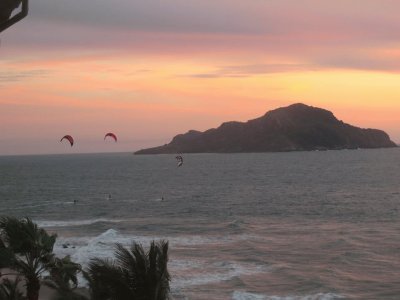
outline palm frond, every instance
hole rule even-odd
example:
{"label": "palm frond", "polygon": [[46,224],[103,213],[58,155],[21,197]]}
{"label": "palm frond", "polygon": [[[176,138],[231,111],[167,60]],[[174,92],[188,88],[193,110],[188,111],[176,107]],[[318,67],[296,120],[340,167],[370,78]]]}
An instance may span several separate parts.
{"label": "palm frond", "polygon": [[156,244],[153,240],[147,253],[140,244],[134,243],[128,249],[119,244],[116,245],[115,254],[115,260],[93,259],[90,263],[87,272],[84,272],[84,276],[88,280],[93,298],[97,300],[129,300],[133,299],[144,300],[164,300],[168,298],[170,277],[167,269],[168,255],[168,242],[162,241]]}
{"label": "palm frond", "polygon": [[93,259],[89,264],[87,272],[84,273],[85,278],[88,280],[91,292],[94,299],[104,300],[113,299],[114,296],[121,300],[126,299],[133,299],[131,291],[127,282],[124,270],[122,269],[111,261],[102,259]]}
{"label": "palm frond", "polygon": [[21,281],[21,280],[18,276],[15,280],[11,280],[7,278],[3,280],[0,284],[0,300],[24,300],[26,299],[23,294],[23,293],[20,292],[19,285]]}
{"label": "palm frond", "polygon": [[27,297],[31,299],[36,299],[40,288],[40,281],[42,274],[48,267],[48,264],[54,259],[53,249],[56,238],[56,234],[48,234],[45,230],[38,227],[33,221],[28,218],[18,219],[14,217],[2,217],[0,220],[0,267],[7,266],[24,277]]}
{"label": "palm frond", "polygon": [[50,276],[46,277],[45,284],[50,287],[58,291],[62,291],[66,292],[71,291],[77,287],[78,283],[77,275],[81,270],[81,266],[78,264],[71,261],[70,256],[66,256],[63,258],[54,258],[47,266]]}
{"label": "palm frond", "polygon": [[37,258],[45,253],[52,253],[56,238],[56,234],[49,235],[44,229],[40,229],[33,221],[28,218],[18,219],[14,217],[4,217],[0,219],[1,239],[4,245],[6,245],[10,248],[17,254],[24,254],[28,253]]}

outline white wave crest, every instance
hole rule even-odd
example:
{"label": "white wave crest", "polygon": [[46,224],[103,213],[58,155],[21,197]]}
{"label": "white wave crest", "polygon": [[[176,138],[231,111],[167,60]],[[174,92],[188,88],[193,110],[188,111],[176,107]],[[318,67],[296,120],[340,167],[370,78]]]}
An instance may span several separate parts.
{"label": "white wave crest", "polygon": [[246,292],[240,291],[235,291],[232,296],[232,300],[328,300],[343,299],[344,297],[340,295],[332,293],[319,293],[311,295],[297,296],[271,296],[265,295]]}
{"label": "white wave crest", "polygon": [[67,227],[78,226],[89,225],[99,223],[101,222],[106,223],[119,223],[124,221],[125,220],[107,219],[103,218],[100,218],[96,219],[81,220],[67,221],[59,221],[39,220],[34,222],[40,227]]}
{"label": "white wave crest", "polygon": [[[259,265],[255,263],[237,262],[224,261],[224,262],[205,259],[191,258],[185,260],[179,259],[170,260],[170,270],[174,275],[171,286],[175,291],[190,286],[199,285],[230,280],[236,277],[269,272],[270,268],[265,265]],[[113,258],[116,243],[128,246],[134,242],[139,243],[146,247],[154,240],[158,240],[160,238],[144,236],[123,235],[114,229],[110,229],[95,237],[58,237],[55,247],[55,252],[58,256],[62,257],[66,255],[70,255],[72,260],[86,267],[92,258]],[[187,236],[183,237],[165,238],[173,248],[180,248],[191,247],[195,244],[216,243],[218,239],[201,236]],[[238,236],[239,239],[243,237]]]}
{"label": "white wave crest", "polygon": [[185,270],[180,269],[178,270],[174,268],[174,264],[171,264],[171,270],[174,270],[174,276],[172,280],[172,287],[178,290],[190,286],[203,285],[230,280],[236,277],[270,272],[270,268],[264,265],[249,263],[228,262],[212,263],[204,261],[191,262],[187,262],[187,269]]}

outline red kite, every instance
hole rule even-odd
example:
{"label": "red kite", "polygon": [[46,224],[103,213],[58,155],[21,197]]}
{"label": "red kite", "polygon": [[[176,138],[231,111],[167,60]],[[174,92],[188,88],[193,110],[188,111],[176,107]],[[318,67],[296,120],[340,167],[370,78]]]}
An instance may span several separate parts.
{"label": "red kite", "polygon": [[117,136],[113,133],[107,133],[104,138],[105,141],[108,136],[113,138],[116,143],[117,141]]}
{"label": "red kite", "polygon": [[61,143],[64,139],[68,140],[71,145],[71,147],[73,146],[74,142],[74,141],[73,137],[69,135],[65,135],[60,141]]}

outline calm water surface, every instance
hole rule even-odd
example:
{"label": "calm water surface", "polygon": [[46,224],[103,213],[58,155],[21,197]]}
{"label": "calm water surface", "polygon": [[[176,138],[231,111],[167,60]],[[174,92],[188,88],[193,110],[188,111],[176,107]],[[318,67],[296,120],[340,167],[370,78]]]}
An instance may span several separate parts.
{"label": "calm water surface", "polygon": [[[115,241],[128,245],[134,240],[147,246],[152,239],[168,239],[170,243],[170,272],[172,276],[171,288],[175,299],[233,299],[237,300],[292,299],[400,299],[400,149],[371,150],[251,154],[202,154],[184,155],[184,166],[177,168],[174,155],[135,156],[130,153],[0,157],[0,215],[29,216],[50,231],[56,231],[59,236],[55,251],[60,255],[70,254],[76,261],[85,265],[91,257],[111,257]],[[66,249],[61,246],[66,243],[72,245]]]}

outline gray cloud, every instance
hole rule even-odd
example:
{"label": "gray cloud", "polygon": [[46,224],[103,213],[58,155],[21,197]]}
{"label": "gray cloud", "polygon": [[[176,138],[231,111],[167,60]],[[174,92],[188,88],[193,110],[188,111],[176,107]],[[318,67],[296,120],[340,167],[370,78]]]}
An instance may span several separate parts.
{"label": "gray cloud", "polygon": [[38,70],[17,71],[10,71],[4,70],[0,71],[0,83],[3,83],[16,82],[32,78],[43,77],[47,76],[49,72],[47,70],[43,70],[37,69]]}
{"label": "gray cloud", "polygon": [[223,66],[216,70],[212,72],[208,73],[192,74],[186,75],[183,77],[204,78],[210,78],[233,77],[248,77],[256,75],[270,74],[277,73],[287,72],[306,71],[316,70],[320,68],[314,65],[306,64],[253,64],[249,65],[239,65]]}
{"label": "gray cloud", "polygon": [[258,61],[251,56],[256,53],[259,61],[266,61],[265,57],[278,57],[288,61],[306,62],[304,65],[276,65],[272,64],[224,67],[208,74],[192,74],[193,77],[206,78],[226,76],[234,77],[302,70],[312,70],[320,68],[347,68],[397,71],[396,57],[372,57],[362,52],[366,50],[373,51],[398,45],[400,26],[397,15],[400,10],[400,1],[388,0],[340,0],[332,1],[310,0],[176,0],[118,0],[112,1],[100,0],[95,2],[88,0],[34,0],[28,17],[9,30],[5,32],[2,47],[3,56],[12,57],[17,49],[29,48],[33,51],[48,50],[66,53],[70,50],[85,53],[106,51],[124,51],[133,55],[140,54],[156,54],[179,55],[195,58],[199,55],[221,56],[227,53],[243,58],[243,52],[249,57],[248,62]]}
{"label": "gray cloud", "polygon": [[244,6],[242,0],[217,0],[213,1],[203,0],[151,0],[147,1],[135,0],[116,0],[112,1],[100,0],[95,2],[88,0],[60,0],[56,1],[46,0],[37,0],[32,3],[31,18],[66,24],[80,24],[100,28],[117,28],[125,30],[168,32],[223,32],[246,33],[259,31],[262,20],[247,22],[251,16],[253,4],[248,4]]}
{"label": "gray cloud", "polygon": [[181,77],[204,78],[224,78],[228,77],[232,78],[239,77],[249,77],[257,75],[265,75],[277,73],[294,72],[315,71],[327,69],[346,69],[374,71],[396,72],[396,73],[400,72],[400,63],[397,58],[389,57],[375,56],[368,54],[350,54],[346,55],[330,55],[320,58],[315,58],[312,64],[262,64],[240,65],[223,66],[208,73],[188,74]]}
{"label": "gray cloud", "polygon": [[398,12],[400,8],[400,2],[391,0],[340,0],[332,1],[310,0],[275,0],[271,1],[259,0],[116,0],[99,0],[95,2],[88,0],[34,0],[29,17],[32,21],[49,22],[68,25],[83,25],[92,27],[99,30],[106,28],[154,32],[194,33],[255,34],[283,37],[289,35],[293,38],[297,35],[321,38],[320,34],[335,40],[350,36],[357,39],[397,38],[400,27],[398,20]]}
{"label": "gray cloud", "polygon": [[354,51],[346,53],[330,53],[329,55],[319,56],[315,56],[314,61],[320,68],[343,69],[348,69],[373,71],[396,72],[400,72],[400,60],[399,62],[400,55],[393,55],[378,53],[374,51]]}

